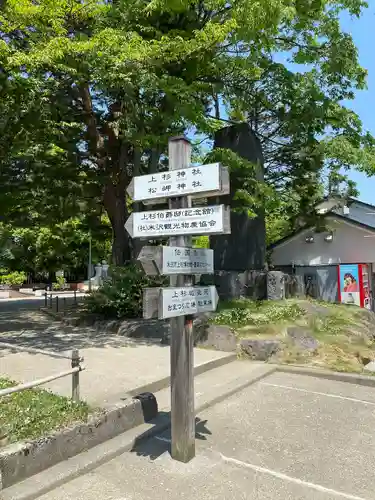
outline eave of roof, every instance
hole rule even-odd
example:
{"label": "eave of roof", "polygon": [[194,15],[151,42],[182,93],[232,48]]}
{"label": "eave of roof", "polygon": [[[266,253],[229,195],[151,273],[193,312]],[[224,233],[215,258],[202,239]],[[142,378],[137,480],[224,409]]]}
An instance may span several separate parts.
{"label": "eave of roof", "polygon": [[[366,224],[353,220],[345,216],[331,211],[324,214],[323,218],[336,218],[340,219],[350,225],[360,227],[369,231],[370,232],[375,233],[375,227],[370,226]],[[284,243],[298,235],[310,229],[310,230],[315,226],[311,225],[309,226],[305,226],[298,229],[267,247],[267,249],[272,249]],[[364,203],[363,204],[367,206],[372,206]]]}

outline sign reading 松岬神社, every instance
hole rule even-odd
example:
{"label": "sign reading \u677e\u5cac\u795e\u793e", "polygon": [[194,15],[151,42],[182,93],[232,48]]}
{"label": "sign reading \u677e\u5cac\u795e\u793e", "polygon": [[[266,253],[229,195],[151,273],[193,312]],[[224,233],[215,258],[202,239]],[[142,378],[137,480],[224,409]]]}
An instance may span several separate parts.
{"label": "sign reading \u677e\u5cac\u795e\u793e", "polygon": [[219,163],[213,163],[199,166],[141,176],[134,177],[127,190],[131,197],[136,201],[155,200],[190,195],[197,197],[210,194],[211,196],[223,194],[227,194],[229,189],[229,178],[228,169],[224,167]]}

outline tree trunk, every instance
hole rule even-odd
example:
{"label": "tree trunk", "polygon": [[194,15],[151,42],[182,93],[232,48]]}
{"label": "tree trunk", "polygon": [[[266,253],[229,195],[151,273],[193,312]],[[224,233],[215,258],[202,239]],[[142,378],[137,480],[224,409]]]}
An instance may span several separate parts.
{"label": "tree trunk", "polygon": [[104,207],[106,210],[111,223],[113,233],[112,248],[112,264],[116,266],[121,266],[130,261],[132,254],[132,246],[131,239],[124,227],[129,214],[127,209],[125,188],[122,184],[115,186],[111,183],[106,186],[103,201]]}

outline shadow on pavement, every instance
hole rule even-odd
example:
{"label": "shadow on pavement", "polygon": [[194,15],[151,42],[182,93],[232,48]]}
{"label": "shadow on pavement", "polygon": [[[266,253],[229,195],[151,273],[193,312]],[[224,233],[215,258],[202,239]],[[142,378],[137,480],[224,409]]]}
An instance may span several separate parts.
{"label": "shadow on pavement", "polygon": [[[161,343],[159,338],[153,338],[149,336],[142,338],[129,337],[124,334],[117,334],[87,326],[71,326],[49,317],[37,310],[27,310],[19,309],[15,311],[0,311],[0,357],[7,355],[11,352],[17,352],[1,347],[1,341],[17,346],[28,347],[59,352],[75,349],[94,348],[103,348],[107,347],[114,348],[147,346],[151,345],[163,347],[169,347]],[[152,331],[152,325],[144,325],[147,329]],[[132,325],[129,321],[129,333],[133,333],[131,329]],[[139,321],[138,330],[143,328]]]}
{"label": "shadow on pavement", "polygon": [[[156,436],[152,436],[148,438],[144,435],[139,436],[131,452],[143,457],[147,457],[153,460],[155,460],[165,453],[171,453],[171,436],[170,427],[168,429]],[[212,433],[207,426],[207,420],[202,420],[196,416],[195,423],[196,424],[195,431],[195,438],[199,440],[207,440],[207,436],[212,435]],[[170,412],[160,412],[158,416],[154,421],[156,425],[161,425],[170,426]]]}

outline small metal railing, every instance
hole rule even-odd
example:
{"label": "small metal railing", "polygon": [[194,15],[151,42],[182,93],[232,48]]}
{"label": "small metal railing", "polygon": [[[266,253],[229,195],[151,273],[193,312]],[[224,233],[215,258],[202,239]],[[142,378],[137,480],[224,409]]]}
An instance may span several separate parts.
{"label": "small metal railing", "polygon": [[[71,368],[69,369],[47,377],[0,390],[0,397],[5,397],[20,392],[37,387],[55,380],[61,378],[71,375],[72,377],[72,390],[71,397],[73,401],[78,402],[80,401],[80,379],[79,375],[85,368],[82,364],[84,360],[81,356],[78,349],[73,349],[70,355],[46,350],[28,347],[20,346],[0,341],[0,348],[2,347],[7,349],[34,354],[38,354],[47,355],[51,357],[62,359],[67,359],[71,361]],[[7,434],[0,426],[0,448],[6,445],[8,441]]]}
{"label": "small metal railing", "polygon": [[[44,295],[44,304],[45,308],[50,308],[52,311],[54,308],[57,313],[62,309],[64,313],[65,314],[67,302],[67,298],[65,297],[60,297],[57,295],[53,296],[53,293],[49,293],[45,292]],[[76,290],[74,290],[73,301],[74,306],[76,306],[78,302],[77,301],[77,294]],[[55,308],[53,304],[53,303],[55,303]]]}
{"label": "small metal railing", "polygon": [[18,346],[13,344],[0,341],[0,347],[1,347],[17,351],[26,352],[33,354],[38,354],[47,355],[51,357],[63,359],[69,359],[71,362],[71,369],[47,377],[8,388],[0,390],[0,397],[18,392],[42,385],[57,379],[72,375],[72,394],[71,396],[72,400],[78,402],[80,399],[80,382],[79,373],[86,368],[82,365],[84,359],[80,355],[78,349],[73,349],[70,355],[39,349],[28,347]]}

